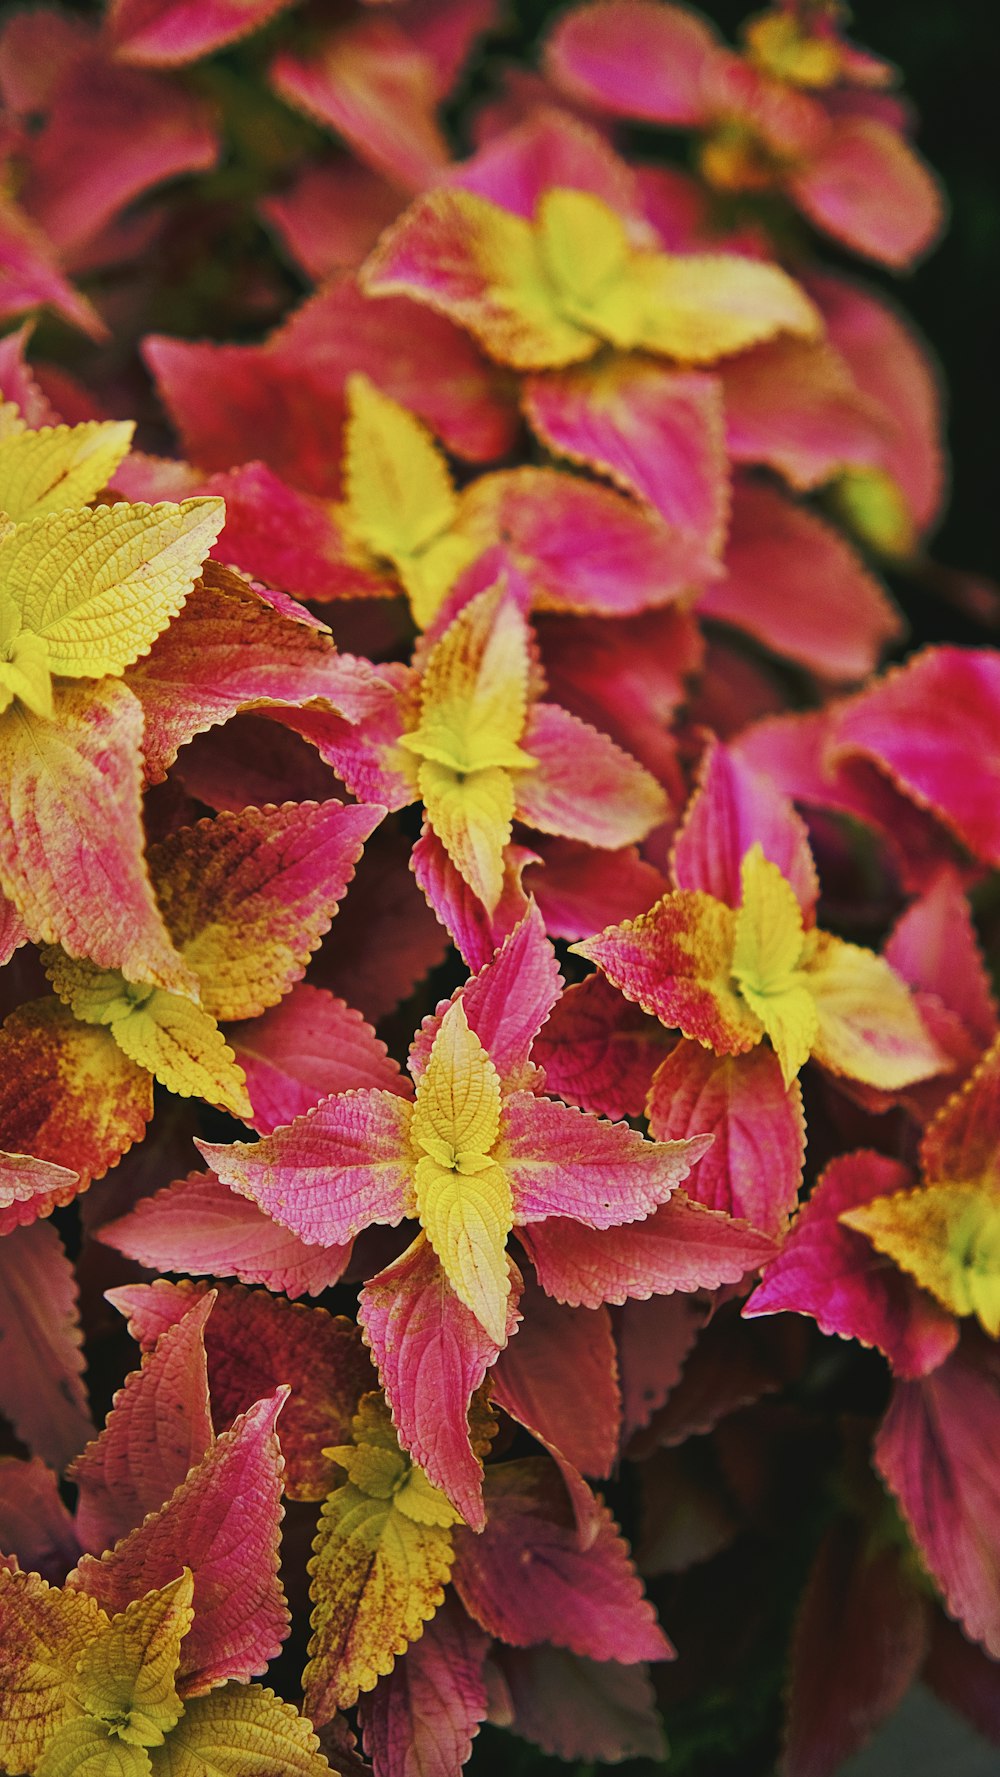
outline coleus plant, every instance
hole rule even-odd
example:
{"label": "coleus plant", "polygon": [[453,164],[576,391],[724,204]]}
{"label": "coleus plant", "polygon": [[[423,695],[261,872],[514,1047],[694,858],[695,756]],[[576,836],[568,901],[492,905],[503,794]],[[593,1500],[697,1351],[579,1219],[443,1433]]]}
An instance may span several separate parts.
{"label": "coleus plant", "polygon": [[[0,27],[0,314],[51,312],[28,363],[31,322],[0,341],[0,1334],[1,1763],[10,1776],[261,1771],[457,1777],[486,1721],[572,1761],[663,1757],[659,1701],[686,1769],[713,1776],[779,1760],[782,1777],[831,1777],[919,1675],[1000,1741],[1000,1527],[997,1012],[978,937],[994,955],[998,686],[992,649],[933,646],[879,675],[944,496],[939,389],[925,348],[885,297],[817,260],[816,236],[900,270],[930,246],[942,209],[887,63],[852,42],[836,5],[784,0],[748,21],[734,50],[705,17],[664,0],[585,0],[553,17],[533,70],[486,57],[463,89],[462,66],[497,21],[491,0],[298,7],[113,0],[99,22],[43,6]],[[751,1747],[762,1693],[775,1719],[778,1662],[788,1664],[785,1744]],[[636,122],[685,132],[690,171],[660,162]],[[772,1665],[741,1684],[742,1628]],[[138,1371],[104,1290],[143,1349]]]}

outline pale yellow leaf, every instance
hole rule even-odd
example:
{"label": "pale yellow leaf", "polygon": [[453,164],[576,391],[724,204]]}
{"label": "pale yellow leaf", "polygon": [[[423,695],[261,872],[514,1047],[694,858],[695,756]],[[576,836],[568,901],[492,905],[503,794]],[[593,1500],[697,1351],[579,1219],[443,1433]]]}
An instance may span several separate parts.
{"label": "pale yellow leaf", "polygon": [[367,377],[357,372],[348,378],[344,476],[348,524],[374,554],[396,563],[418,555],[451,524],[458,506],[444,454],[437,448],[427,427],[412,413],[378,389]]}
{"label": "pale yellow leaf", "polygon": [[130,1603],[87,1647],[76,1664],[75,1694],[88,1716],[107,1727],[130,1746],[149,1747],[159,1745],[184,1710],[175,1686],[181,1643],[193,1620],[193,1577],[186,1567],[176,1580]]}
{"label": "pale yellow leaf", "polygon": [[0,440],[0,509],[18,524],[42,515],[86,506],[104,488],[128,452],[134,428],[133,422],[94,422],[71,426],[45,427],[34,431],[23,430]]}

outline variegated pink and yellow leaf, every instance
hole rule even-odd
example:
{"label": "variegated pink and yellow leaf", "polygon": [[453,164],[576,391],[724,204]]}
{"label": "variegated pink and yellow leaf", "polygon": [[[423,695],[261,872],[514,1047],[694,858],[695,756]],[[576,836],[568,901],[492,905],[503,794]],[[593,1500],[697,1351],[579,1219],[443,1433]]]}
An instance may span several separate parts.
{"label": "variegated pink and yellow leaf", "polygon": [[407,1777],[415,1756],[424,1777],[451,1777],[466,1764],[479,1725],[487,1716],[487,1694],[482,1670],[489,1640],[453,1599],[448,1598],[403,1657],[397,1659],[390,1675],[359,1700],[359,1713],[365,1750],[379,1777]]}
{"label": "variegated pink and yellow leaf", "polygon": [[259,1142],[229,1145],[197,1144],[218,1177],[312,1245],[342,1245],[374,1221],[394,1225],[406,1215],[411,1164],[409,1149],[410,1104],[391,1092],[367,1089],[335,1095]]}
{"label": "variegated pink and yellow leaf", "polygon": [[[598,1534],[588,1548],[581,1550],[558,1469],[548,1459],[526,1459],[490,1468],[485,1485],[488,1513],[486,1528],[477,1537],[464,1528],[455,1532],[456,1560],[453,1575],[456,1591],[473,1618],[498,1639],[519,1647],[547,1641],[593,1659],[617,1659],[626,1663],[671,1657],[672,1649],[656,1622],[614,1520],[603,1510]],[[512,1559],[519,1560],[520,1585],[514,1590],[505,1581]],[[532,1551],[527,1562],[515,1551]]]}
{"label": "variegated pink and yellow leaf", "polygon": [[79,1715],[81,1709],[74,1695],[74,1668],[77,1660],[107,1620],[92,1599],[51,1587],[36,1574],[0,1570],[0,1694],[4,1698],[0,1718],[0,1756],[10,1773],[34,1772],[49,1740],[68,1721]]}
{"label": "variegated pink and yellow leaf", "polygon": [[29,430],[22,424],[8,429],[0,440],[0,507],[14,524],[21,524],[40,516],[85,506],[104,489],[129,448],[134,428],[131,422],[93,422],[72,426],[44,426]]}
{"label": "variegated pink and yellow leaf", "polygon": [[186,1697],[184,1713],[162,1747],[155,1748],[151,1760],[154,1777],[191,1777],[206,1765],[221,1777],[244,1777],[248,1771],[280,1770],[283,1777],[328,1777],[331,1769],[307,1720],[293,1706],[277,1698],[271,1690],[255,1684],[229,1683],[205,1696]]}
{"label": "variegated pink and yellow leaf", "polygon": [[922,1169],[928,1181],[988,1181],[996,1178],[1000,1145],[1000,1041],[994,1041],[965,1085],[948,1100],[925,1131],[921,1151]]}
{"label": "variegated pink and yellow leaf", "polygon": [[210,1173],[192,1173],[137,1203],[131,1211],[99,1226],[97,1238],[151,1269],[215,1277],[233,1276],[247,1284],[260,1284],[291,1296],[318,1295],[338,1281],[350,1257],[350,1244],[323,1246],[309,1245],[246,1198],[233,1191]]}
{"label": "variegated pink and yellow leaf", "polygon": [[362,1691],[371,1691],[432,1617],[443,1600],[453,1561],[452,1530],[458,1515],[447,1499],[401,1451],[386,1407],[378,1394],[363,1399],[354,1421],[352,1440],[335,1451],[345,1477],[332,1488],[322,1510],[309,1568],[313,1606],[310,1659],[303,1678],[307,1709],[313,1721],[327,1721],[336,1709],[352,1706]]}
{"label": "variegated pink and yellow leaf", "polygon": [[300,975],[331,922],[365,842],[384,813],[380,807],[347,807],[333,801],[322,804],[298,803],[221,815],[176,832],[150,852],[149,866],[163,914],[177,948],[199,980],[203,1007],[217,1019],[253,1019],[278,1001]]}
{"label": "variegated pink and yellow leaf", "polygon": [[13,1191],[0,1209],[0,1229],[5,1232],[58,1208],[117,1163],[134,1143],[141,1141],[153,1111],[152,1081],[148,1073],[124,1056],[108,1030],[81,1023],[54,995],[16,1008],[0,1028],[0,1139],[14,1154],[26,1152],[65,1173],[62,1177],[51,1176],[46,1190],[25,1196]]}
{"label": "variegated pink and yellow leaf", "polygon": [[195,1303],[181,1321],[167,1330],[117,1394],[103,1429],[72,1464],[70,1472],[79,1489],[76,1525],[82,1548],[98,1555],[140,1524],[147,1513],[158,1509],[208,1452],[214,1438],[210,1408],[204,1328],[215,1299],[211,1293]]}
{"label": "variegated pink and yellow leaf", "polygon": [[818,1016],[818,1028],[813,1047],[814,1058],[831,1071],[885,1090],[896,1090],[946,1070],[947,1061],[924,1026],[910,992],[887,962],[871,952],[824,933],[815,934],[803,967]]}
{"label": "variegated pink and yellow leaf", "polygon": [[39,1223],[7,1233],[0,1242],[0,1311],[5,1362],[0,1377],[0,1409],[28,1448],[60,1472],[94,1433],[83,1375],[85,1366],[76,1274],[53,1224]]}
{"label": "variegated pink and yellow leaf", "polygon": [[[359,1320],[378,1369],[401,1444],[475,1530],[484,1523],[481,1463],[470,1442],[466,1423],[470,1402],[500,1350],[452,1289],[423,1232],[399,1258],[365,1285],[359,1301]],[[506,1333],[509,1339],[517,1324],[521,1278],[508,1258],[511,1274]]]}
{"label": "variegated pink and yellow leaf", "polygon": [[887,1255],[955,1316],[975,1315],[991,1338],[1000,1338],[1000,1197],[995,1176],[971,1181],[939,1181],[879,1196],[841,1215],[847,1226],[863,1234],[878,1252]]}
{"label": "variegated pink and yellow leaf", "polygon": [[533,770],[519,774],[515,780],[515,814],[529,826],[612,851],[642,840],[668,815],[668,799],[653,775],[606,736],[555,704],[540,702],[531,707],[524,733],[524,747],[536,764]]}
{"label": "variegated pink and yellow leaf", "polygon": [[587,359],[597,350],[598,338],[591,330],[562,316],[544,265],[532,223],[471,192],[441,186],[419,198],[383,236],[363,270],[363,286],[374,295],[406,295],[423,302],[468,330],[491,358],[520,370],[548,369]]}
{"label": "variegated pink and yellow leaf", "polygon": [[328,1095],[369,1087],[409,1096],[410,1085],[385,1046],[359,1012],[325,990],[300,982],[275,1006],[248,1024],[229,1026],[224,1033],[244,1073],[253,1109],[252,1126],[265,1136],[310,1109]]}
{"label": "variegated pink and yellow leaf", "polygon": [[908,1170],[898,1162],[870,1151],[840,1156],[828,1166],[798,1216],[780,1253],[767,1267],[762,1281],[743,1310],[747,1318],[784,1311],[811,1315],[825,1334],[854,1339],[883,1351],[899,1375],[909,1377],[925,1374],[942,1364],[957,1343],[958,1330],[953,1319],[900,1272],[879,1262],[869,1244],[852,1228],[852,1218],[874,1199],[888,1198],[912,1180]]}
{"label": "variegated pink and yellow leaf", "polygon": [[702,890],[735,909],[742,900],[741,862],[754,843],[760,844],[766,858],[779,869],[791,887],[808,922],[820,891],[805,824],[788,799],[762,774],[752,771],[737,754],[716,740],[707,749],[699,768],[699,782],[674,843],[672,862],[674,880],[679,889]]}
{"label": "variegated pink and yellow leaf", "polygon": [[526,862],[535,854],[511,843],[502,852],[502,884],[497,904],[489,912],[480,897],[462,876],[425,816],[421,835],[410,853],[410,869],[431,910],[471,970],[483,969],[525,914],[529,901],[521,882]]}
{"label": "variegated pink and yellow leaf", "polygon": [[777,1056],[764,1044],[744,1055],[718,1057],[689,1040],[681,1039],[658,1067],[650,1086],[646,1108],[650,1132],[657,1140],[680,1140],[696,1133],[712,1134],[712,1144],[693,1171],[686,1190],[696,1201],[746,1221],[763,1232],[776,1237],[784,1232],[801,1184],[805,1147],[805,1122],[799,1083],[785,1084]]}
{"label": "variegated pink and yellow leaf", "polygon": [[158,910],[145,866],[141,806],[143,710],[125,686],[110,678],[100,684],[58,685],[51,720],[18,708],[0,718],[0,758],[4,787],[0,803],[0,877],[35,943],[60,943],[72,955],[89,957],[100,968],[120,969],[131,979],[189,992],[193,978],[172,946]]}
{"label": "variegated pink and yellow leaf", "polygon": [[709,1138],[698,1136],[679,1142],[651,1142],[624,1124],[609,1123],[594,1115],[527,1092],[516,1092],[504,1101],[496,1156],[512,1186],[514,1223],[519,1227],[554,1217],[569,1217],[593,1229],[605,1229],[649,1216],[681,1184],[709,1145]]}
{"label": "variegated pink and yellow leaf", "polygon": [[994,1660],[1000,1655],[1000,1563],[998,1559],[997,1520],[1000,1504],[996,1479],[1000,1414],[997,1410],[1000,1381],[996,1348],[980,1337],[963,1342],[946,1363],[917,1381],[897,1381],[875,1442],[874,1459],[877,1471],[900,1505],[921,1556],[942,1593],[946,1609],[973,1641],[981,1643]]}
{"label": "variegated pink and yellow leaf", "polygon": [[464,775],[495,767],[508,771],[528,769],[534,762],[520,745],[525,730],[532,660],[530,634],[525,618],[501,584],[479,594],[460,611],[431,648],[421,675],[419,723],[402,739],[402,745],[422,761],[438,763]]}
{"label": "variegated pink and yellow leaf", "polygon": [[112,1615],[177,1574],[179,1548],[194,1577],[195,1621],[183,1644],[178,1679],[182,1695],[197,1695],[231,1678],[247,1679],[275,1657],[288,1630],[288,1613],[276,1571],[282,1463],[274,1424],[286,1393],[259,1402],[222,1435],[162,1507],[100,1559],[85,1554],[66,1584],[92,1596]]}
{"label": "variegated pink and yellow leaf", "polygon": [[764,1026],[732,984],[732,967],[736,936],[736,915],[731,909],[702,891],[681,890],[663,897],[650,911],[571,948],[595,962],[612,984],[669,1028],[677,1028],[718,1054],[740,1054],[752,1048],[763,1038]]}
{"label": "variegated pink and yellow leaf", "polygon": [[556,1217],[523,1230],[519,1237],[534,1266],[541,1287],[557,1300],[573,1307],[594,1307],[680,1291],[687,1293],[737,1282],[774,1256],[774,1241],[745,1224],[690,1199],[680,1190],[645,1220],[599,1231],[572,1219]]}
{"label": "variegated pink and yellow leaf", "polygon": [[180,749],[196,735],[228,720],[239,709],[274,705],[297,707],[317,701],[353,721],[366,712],[378,688],[372,667],[338,655],[331,637],[289,600],[290,611],[272,602],[235,572],[210,561],[178,617],[125,676],[140,705],[145,719],[142,745],[148,779],[161,781]]}

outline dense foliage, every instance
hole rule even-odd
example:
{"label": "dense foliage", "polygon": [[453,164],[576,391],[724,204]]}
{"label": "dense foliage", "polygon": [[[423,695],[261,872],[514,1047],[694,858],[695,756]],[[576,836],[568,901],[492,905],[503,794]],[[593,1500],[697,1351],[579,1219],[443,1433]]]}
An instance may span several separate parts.
{"label": "dense foliage", "polygon": [[892,65],[852,41],[836,0],[778,0],[729,42],[707,16],[662,0],[588,0],[547,14],[537,45],[490,0],[112,0],[106,9],[8,11],[0,32],[0,863],[0,1769],[10,1777],[459,1777],[460,1771],[663,1760],[694,1777],[834,1777],[919,1678],[1000,1744],[1000,1022],[991,979],[1000,859],[1000,655],[988,646],[913,642],[908,595],[990,615],[994,590],[928,555],[947,495],[939,378],[924,342],[883,288],[935,245],[945,208]]}

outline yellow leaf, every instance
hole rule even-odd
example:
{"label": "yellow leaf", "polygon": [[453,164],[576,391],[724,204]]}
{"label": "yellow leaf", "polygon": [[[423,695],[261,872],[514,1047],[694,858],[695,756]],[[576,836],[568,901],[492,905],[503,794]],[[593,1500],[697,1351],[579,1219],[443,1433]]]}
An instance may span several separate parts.
{"label": "yellow leaf", "polygon": [[149,997],[150,986],[131,984],[118,970],[102,970],[86,958],[71,958],[58,946],[52,945],[42,949],[41,960],[52,986],[63,1002],[70,1007],[76,1017],[86,1023],[111,1027]]}
{"label": "yellow leaf", "polygon": [[16,436],[26,430],[26,424],[20,416],[19,408],[15,402],[1,401],[0,406],[0,443]]}
{"label": "yellow leaf", "polygon": [[[349,1707],[387,1673],[441,1604],[453,1561],[451,1527],[459,1520],[447,1501],[423,1477],[423,1486],[413,1478],[420,1474],[398,1448],[384,1403],[378,1395],[366,1397],[353,1425],[361,1456],[374,1416],[379,1442],[373,1447],[379,1459],[395,1457],[395,1479],[391,1495],[384,1494],[385,1462],[371,1472],[379,1491],[371,1493],[352,1480],[332,1493],[324,1505],[309,1567],[313,1605],[310,1661],[304,1676],[307,1707],[324,1720],[334,1709]],[[368,1473],[362,1461],[356,1472]],[[386,1447],[391,1436],[395,1450]]]}
{"label": "yellow leaf", "polygon": [[357,372],[348,378],[345,456],[346,514],[349,525],[373,553],[398,565],[420,555],[451,523],[458,507],[444,454],[437,448],[427,427],[404,407],[380,391],[367,377]]}
{"label": "yellow leaf", "polygon": [[184,1709],[175,1687],[181,1643],[193,1620],[193,1578],[187,1567],[175,1581],[130,1603],[93,1641],[77,1662],[75,1690],[78,1700],[89,1716],[131,1747],[159,1746]]}
{"label": "yellow leaf", "polygon": [[877,1250],[889,1256],[956,1316],[976,1315],[990,1337],[1000,1338],[1000,1193],[994,1180],[974,1182],[941,1182],[880,1198],[843,1213],[839,1219],[867,1236]]}
{"label": "yellow leaf", "polygon": [[733,255],[677,256],[659,253],[640,256],[631,275],[642,285],[642,323],[633,344],[692,365],[708,364],[784,333],[806,338],[818,337],[823,326],[818,312],[796,283],[777,266]]}
{"label": "yellow leaf", "polygon": [[89,422],[71,427],[66,425],[21,431],[0,439],[0,509],[18,524],[42,515],[86,506],[106,485],[129,450],[134,428],[133,422]]}
{"label": "yellow leaf", "polygon": [[766,858],[760,845],[756,844],[746,853],[741,866],[742,901],[736,917],[733,974],[747,1003],[761,1021],[778,1056],[786,1085],[790,1084],[810,1056],[819,1021],[807,979],[801,968],[804,944],[802,912],[793,890],[778,868]]}
{"label": "yellow leaf", "polygon": [[814,1059],[832,1071],[884,1091],[894,1091],[942,1072],[946,1061],[923,1025],[908,988],[883,957],[831,935],[814,931],[808,935],[803,967],[819,1020],[813,1048]]}
{"label": "yellow leaf", "polygon": [[81,1714],[72,1690],[76,1659],[109,1619],[90,1597],[48,1585],[39,1575],[0,1569],[0,1766],[13,1777],[34,1771],[46,1745],[66,1722]]}
{"label": "yellow leaf", "polygon": [[409,599],[412,617],[419,629],[427,628],[436,616],[445,598],[464,569],[482,553],[484,545],[472,536],[450,531],[434,540],[417,558],[398,558],[395,564],[402,584]]}
{"label": "yellow leaf", "polygon": [[553,285],[561,312],[568,318],[614,344],[630,348],[639,336],[644,293],[631,274],[636,256],[621,218],[599,198],[589,192],[556,188],[546,192],[539,207],[537,221],[540,254],[548,276]]}
{"label": "yellow leaf", "polygon": [[230,1683],[218,1690],[186,1701],[184,1714],[162,1747],[155,1748],[150,1756],[153,1777],[279,1777],[331,1777],[331,1768],[318,1748],[318,1741],[309,1723],[297,1710],[260,1685]]}
{"label": "yellow leaf", "polygon": [[64,1726],[47,1745],[44,1753],[34,1772],[34,1777],[149,1777],[152,1769],[148,1752],[143,1747],[125,1743],[114,1735],[106,1724],[85,1716]]}
{"label": "yellow leaf", "polygon": [[462,1000],[455,1001],[446,1012],[434,1040],[426,1067],[417,1085],[416,1099],[410,1126],[412,1138],[424,1154],[445,1165],[481,1171],[478,1161],[490,1155],[499,1133],[502,1088],[495,1067],[477,1035],[470,1029]]}
{"label": "yellow leaf", "polygon": [[31,520],[0,540],[0,655],[6,655],[24,630],[46,643],[49,671],[60,676],[94,678],[120,674],[143,653],[182,606],[224,522],[224,502],[215,498],[190,500],[178,505],[120,504],[95,510],[53,513]]}
{"label": "yellow leaf", "polygon": [[0,714],[18,698],[35,715],[46,718],[53,715],[53,692],[47,645],[43,639],[21,630],[5,647],[6,658],[0,659]]}
{"label": "yellow leaf", "polygon": [[421,720],[416,730],[402,737],[400,744],[407,750],[463,774],[497,766],[507,770],[530,768],[536,762],[519,746],[526,724],[530,658],[528,629],[524,617],[501,588],[491,588],[464,607],[432,649],[421,679]]}
{"label": "yellow leaf", "polygon": [[424,1156],[415,1168],[415,1191],[418,1217],[453,1290],[498,1347],[506,1344],[506,1323],[510,1281],[506,1244],[513,1222],[513,1203],[509,1181],[500,1167],[490,1162],[483,1171],[465,1172],[443,1167],[437,1160]]}
{"label": "yellow leaf", "polygon": [[169,1090],[183,1097],[200,1097],[246,1121],[253,1115],[244,1075],[213,1017],[203,1008],[180,996],[155,988],[148,998],[111,1026],[113,1036],[124,1053],[155,1076]]}
{"label": "yellow leaf", "polygon": [[842,72],[842,53],[835,37],[810,33],[792,13],[783,11],[762,14],[748,21],[743,31],[751,58],[764,72],[781,81],[807,89],[821,90],[836,84]]}
{"label": "yellow leaf", "polygon": [[489,912],[494,910],[502,895],[504,875],[504,850],[510,839],[514,809],[514,789],[508,773],[496,767],[464,776],[427,759],[421,763],[418,782],[429,823],[444,846],[454,866]]}

